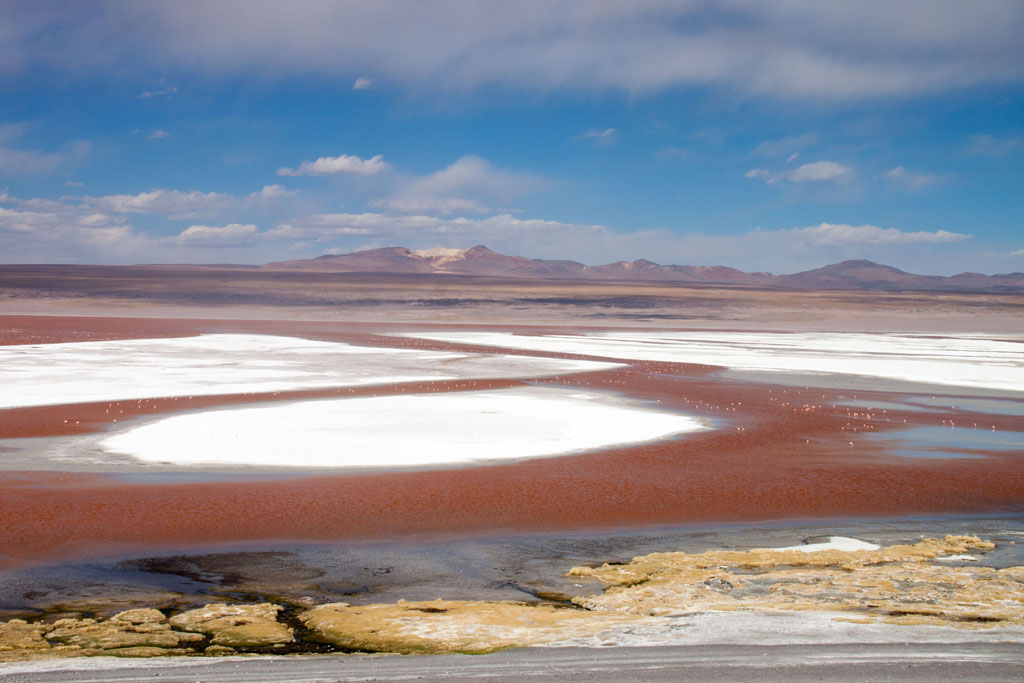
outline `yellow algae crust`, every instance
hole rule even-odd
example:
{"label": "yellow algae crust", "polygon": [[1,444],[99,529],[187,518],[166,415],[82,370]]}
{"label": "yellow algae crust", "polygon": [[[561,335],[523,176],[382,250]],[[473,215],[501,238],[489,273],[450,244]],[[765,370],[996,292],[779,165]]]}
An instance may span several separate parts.
{"label": "yellow algae crust", "polygon": [[276,620],[281,606],[263,603],[254,605],[232,605],[212,604],[180,614],[169,619],[157,609],[133,609],[119,613],[106,620],[65,618],[52,623],[29,623],[18,618],[0,624],[0,662],[87,656],[147,657],[197,654],[208,638],[214,650],[210,654],[222,654],[233,651],[233,647],[263,647],[292,642],[292,630]]}
{"label": "yellow algae crust", "polygon": [[300,619],[323,640],[343,648],[374,652],[433,653],[455,652],[480,654],[507,648],[546,644],[563,639],[593,636],[613,627],[655,621],[636,615],[595,613],[568,607],[505,601],[466,601],[436,600],[431,601],[351,606],[345,603],[325,604],[307,611]]}
{"label": "yellow algae crust", "polygon": [[873,550],[827,550],[809,553],[791,549],[716,550],[698,554],[658,553],[637,557],[628,564],[573,568],[569,575],[596,578],[607,588],[599,595],[574,598],[573,602],[590,611],[653,616],[677,616],[709,610],[788,611],[848,611],[860,613],[846,620],[856,623],[880,621],[907,624],[946,624],[981,627],[1003,624],[1024,625],[1024,567],[999,568],[933,565],[935,559],[995,548],[993,544],[973,536],[947,536],[941,539],[926,539],[911,545],[895,545]]}
{"label": "yellow algae crust", "polygon": [[204,607],[179,614],[169,620],[170,625],[180,629],[212,636],[211,641],[212,646],[230,647],[265,647],[290,643],[295,640],[291,629],[278,621],[278,614],[282,610],[281,606],[264,603],[255,605],[239,605],[209,604]]}

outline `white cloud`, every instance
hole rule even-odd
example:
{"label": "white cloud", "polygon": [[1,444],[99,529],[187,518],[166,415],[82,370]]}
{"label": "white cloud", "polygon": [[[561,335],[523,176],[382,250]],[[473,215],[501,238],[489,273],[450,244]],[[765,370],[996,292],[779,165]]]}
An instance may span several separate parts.
{"label": "white cloud", "polygon": [[400,179],[398,185],[390,195],[370,201],[370,206],[400,213],[423,213],[443,215],[462,213],[489,213],[494,202],[508,201],[516,197],[541,189],[547,185],[546,181],[534,175],[496,168],[485,160],[475,156],[464,156],[447,167],[429,175],[404,179]]}
{"label": "white cloud", "polygon": [[198,225],[190,226],[176,236],[166,239],[166,241],[185,246],[231,247],[250,245],[257,234],[257,226],[252,224],[241,224],[233,223],[221,227]]}
{"label": "white cloud", "polygon": [[406,185],[405,190],[411,195],[436,195],[470,191],[500,196],[514,196],[538,189],[544,185],[544,181],[535,176],[496,168],[485,160],[475,156],[464,156],[445,168],[430,175],[414,179]]}
{"label": "white cloud", "polygon": [[[81,162],[91,152],[91,144],[87,141],[78,141],[67,145],[55,152],[26,149],[19,149],[6,146],[0,146],[0,174],[13,175],[48,173]],[[21,133],[19,128],[10,128],[6,131],[0,130],[0,142],[6,137],[10,139]]]}
{"label": "white cloud", "polygon": [[1010,256],[1024,256],[1024,249],[1020,249],[1010,253]]}
{"label": "white cloud", "polygon": [[23,123],[17,123],[8,122],[4,123],[0,123],[0,145],[3,145],[13,141],[21,137],[24,133],[27,126]]}
{"label": "white cloud", "polygon": [[159,189],[134,195],[86,196],[66,196],[59,199],[19,198],[4,195],[0,200],[15,208],[0,207],[0,262],[90,262],[94,263],[139,262],[224,260],[221,254],[204,256],[203,249],[216,249],[221,252],[235,250],[230,258],[252,261],[252,249],[271,244],[275,238],[247,223],[232,222],[222,226],[194,225],[171,237],[158,238],[138,231],[129,221],[134,215],[154,214],[177,220],[199,214],[212,215],[228,211],[241,212],[252,210],[266,211],[271,203],[280,201],[296,193],[272,184],[242,197],[224,193]]}
{"label": "white cloud", "polygon": [[483,214],[491,212],[491,208],[477,200],[460,197],[416,196],[400,196],[395,197],[375,199],[370,202],[370,207],[401,213],[422,213],[442,215],[465,214]]}
{"label": "white cloud", "polygon": [[133,195],[112,195],[96,197],[83,197],[82,202],[108,212],[122,214],[164,214],[174,219],[186,219],[218,212],[231,206],[235,198],[228,194],[215,192],[203,192],[195,190],[186,192],[164,189],[154,190]]}
{"label": "white cloud", "polygon": [[348,174],[357,175],[373,175],[390,168],[389,164],[383,161],[382,155],[377,155],[365,160],[357,156],[342,154],[336,157],[321,157],[314,161],[304,161],[297,169],[283,168],[278,169],[277,176],[330,175]]}
{"label": "white cloud", "polygon": [[570,139],[573,141],[592,141],[595,145],[611,145],[616,139],[616,129],[613,128],[603,129],[592,128]]}
{"label": "white cloud", "polygon": [[67,187],[80,187],[84,186],[84,183],[79,181],[67,181],[63,184]]}
{"label": "white cloud", "polygon": [[783,180],[799,183],[803,182],[836,181],[850,177],[853,168],[834,161],[820,161],[801,165],[797,169],[774,171],[763,169],[752,169],[746,173],[745,177],[762,179],[768,184],[773,184]]}
{"label": "white cloud", "polygon": [[251,200],[268,201],[274,201],[298,194],[299,190],[290,190],[278,184],[264,186],[261,190],[249,194],[247,197]]}
{"label": "white cloud", "polygon": [[791,157],[786,161],[794,160],[800,151],[817,142],[818,136],[812,132],[800,135],[762,141],[751,151],[751,155],[772,157],[785,156]]}
{"label": "white cloud", "polygon": [[998,157],[1024,151],[1024,137],[998,137],[986,134],[980,134],[969,137],[967,152],[973,155]]}
{"label": "white cloud", "polygon": [[353,90],[368,90],[372,88],[374,83],[373,79],[366,77],[358,77],[355,81],[352,87]]}
{"label": "white cloud", "polygon": [[798,237],[809,244],[821,246],[880,245],[956,242],[969,239],[972,235],[945,231],[946,230],[907,232],[892,228],[882,228],[870,225],[855,226],[843,224],[822,223],[818,225],[774,232],[778,234],[787,234]]}
{"label": "white cloud", "polygon": [[0,173],[12,175],[43,173],[52,171],[62,165],[64,161],[62,155],[32,150],[22,150],[0,147]]}
{"label": "white cloud", "polygon": [[795,182],[824,181],[837,179],[848,175],[853,170],[849,167],[839,163],[830,161],[821,161],[802,165],[793,171],[787,174],[787,178]]}
{"label": "white cloud", "polygon": [[8,198],[18,205],[18,209],[0,208],[0,251],[4,262],[53,262],[80,259],[81,255],[88,254],[94,262],[109,262],[140,249],[145,242],[123,218],[97,212],[86,206],[69,204],[58,201]]}
{"label": "white cloud", "polygon": [[62,200],[69,203],[77,202],[102,212],[114,214],[162,214],[173,220],[188,220],[203,216],[212,216],[226,211],[266,205],[298,194],[298,190],[289,190],[277,184],[266,186],[245,196],[239,196],[221,192],[185,191],[160,188],[132,195],[126,194],[98,196],[67,197]]}
{"label": "white cloud", "polygon": [[886,172],[885,175],[891,182],[905,189],[913,191],[923,189],[938,182],[940,178],[937,174],[915,173],[908,171],[902,166],[897,166]]}
{"label": "white cloud", "polygon": [[155,97],[159,97],[170,98],[178,93],[178,88],[172,85],[168,85],[165,79],[159,79],[157,88],[145,90],[138,95],[138,99],[147,99]]}
{"label": "white cloud", "polygon": [[171,135],[166,131],[161,129],[156,129],[146,137],[151,140],[156,140],[165,139]]}
{"label": "white cloud", "polygon": [[489,241],[496,244],[513,243],[529,238],[556,237],[568,230],[574,234],[587,235],[608,231],[604,226],[566,223],[536,219],[522,219],[506,214],[477,219],[463,217],[446,218],[424,215],[392,216],[369,212],[358,214],[345,213],[315,214],[277,226],[265,234],[274,237],[307,240],[318,244],[347,236],[362,236],[409,242],[454,243]]}

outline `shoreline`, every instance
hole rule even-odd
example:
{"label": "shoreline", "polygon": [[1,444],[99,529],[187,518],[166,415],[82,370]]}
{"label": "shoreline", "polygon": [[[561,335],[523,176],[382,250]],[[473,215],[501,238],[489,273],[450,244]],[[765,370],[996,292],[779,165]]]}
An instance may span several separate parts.
{"label": "shoreline", "polygon": [[997,541],[997,549],[978,557],[971,565],[1001,568],[1024,564],[1024,513],[808,519],[607,528],[573,532],[437,534],[324,542],[274,540],[152,548],[108,548],[90,556],[0,570],[0,601],[3,618],[41,616],[57,607],[110,616],[114,611],[142,606],[155,595],[176,605],[196,604],[216,596],[261,595],[265,600],[312,598],[324,603],[342,598],[355,604],[382,600],[479,599],[538,600],[536,593],[582,595],[592,593],[592,585],[577,586],[562,575],[573,565],[596,566],[606,562],[628,562],[632,557],[657,552],[700,552],[708,548],[786,547],[829,536],[854,537],[885,546],[946,534],[977,535]]}

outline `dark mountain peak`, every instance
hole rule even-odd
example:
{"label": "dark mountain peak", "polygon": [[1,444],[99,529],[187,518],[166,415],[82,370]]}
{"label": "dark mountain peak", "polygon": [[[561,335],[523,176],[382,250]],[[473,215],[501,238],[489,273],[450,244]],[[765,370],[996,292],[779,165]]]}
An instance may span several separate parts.
{"label": "dark mountain peak", "polygon": [[477,245],[464,252],[465,258],[475,258],[499,256],[500,254],[483,245]]}
{"label": "dark mountain peak", "polygon": [[867,271],[873,270],[905,274],[905,271],[893,267],[880,264],[864,259],[857,259],[855,260],[848,260],[835,264],[828,265],[818,269],[819,271],[835,273],[841,273]]}

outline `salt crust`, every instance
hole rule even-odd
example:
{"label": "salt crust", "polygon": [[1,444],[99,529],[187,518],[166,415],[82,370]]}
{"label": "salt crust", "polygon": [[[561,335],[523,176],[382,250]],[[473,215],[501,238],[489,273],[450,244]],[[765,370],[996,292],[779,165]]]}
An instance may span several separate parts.
{"label": "salt crust", "polygon": [[246,465],[333,468],[402,467],[476,462],[549,456],[650,440],[707,428],[697,419],[681,414],[657,410],[601,392],[586,392],[557,388],[519,388],[501,390],[321,400],[193,413],[170,417],[116,434],[100,442],[101,448],[147,461],[185,465]]}
{"label": "salt crust", "polygon": [[878,550],[880,546],[853,538],[837,536],[832,536],[825,542],[810,544],[805,544],[780,548],[773,548],[768,550],[787,551],[796,551],[808,553],[821,552],[831,550],[850,552],[864,550]]}
{"label": "salt crust", "polygon": [[626,359],[706,364],[751,371],[847,374],[917,382],[1020,392],[1024,386],[1024,345],[1018,338],[987,339],[974,335],[950,335],[938,338],[912,335],[837,333],[625,332],[572,335],[531,336],[497,332],[443,332],[439,333],[409,333],[402,336],[479,345]]}
{"label": "salt crust", "polygon": [[233,334],[213,334],[182,338],[125,340],[51,344],[0,346],[0,408],[195,395],[297,390],[409,381],[533,377],[610,369],[613,364],[555,359],[370,347],[281,336]]}

